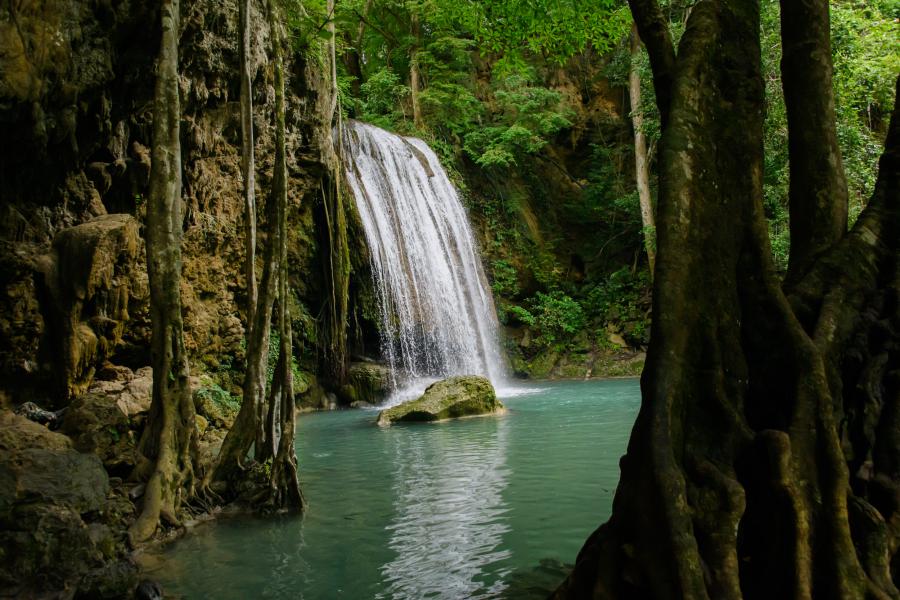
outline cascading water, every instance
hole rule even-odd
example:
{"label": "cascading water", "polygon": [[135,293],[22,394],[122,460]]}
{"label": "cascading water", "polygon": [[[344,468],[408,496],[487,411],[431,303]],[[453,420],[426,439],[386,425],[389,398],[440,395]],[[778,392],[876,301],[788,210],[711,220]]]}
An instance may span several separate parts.
{"label": "cascading water", "polygon": [[343,133],[346,177],[353,193],[368,243],[381,318],[383,352],[394,373],[396,388],[417,380],[464,374],[485,375],[496,385],[502,381],[504,370],[497,339],[497,317],[467,216],[456,191],[433,151],[422,140],[402,137],[364,123],[349,121]]}

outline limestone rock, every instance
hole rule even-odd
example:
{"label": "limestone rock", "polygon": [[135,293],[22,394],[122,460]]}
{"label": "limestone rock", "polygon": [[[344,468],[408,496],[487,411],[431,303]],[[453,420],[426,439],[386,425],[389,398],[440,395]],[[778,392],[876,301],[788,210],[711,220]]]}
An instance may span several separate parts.
{"label": "limestone rock", "polygon": [[97,374],[98,379],[93,382],[88,389],[88,393],[113,397],[121,412],[130,419],[149,411],[152,400],[152,367],[142,367],[135,372],[125,367],[106,364]]}
{"label": "limestone rock", "polygon": [[120,407],[115,396],[97,393],[88,393],[73,400],[69,407],[63,420],[62,431],[73,439],[75,449],[81,452],[89,452],[97,455],[111,472],[126,474],[134,464],[135,438],[129,418]]}
{"label": "limestone rock", "polygon": [[372,362],[356,362],[351,364],[348,370],[348,383],[340,389],[339,396],[342,402],[351,406],[361,406],[378,405],[386,398],[391,388],[391,372],[388,366]]}
{"label": "limestone rock", "polygon": [[139,226],[134,217],[124,214],[112,214],[101,216],[59,232],[54,239],[51,254],[44,259],[41,267],[43,294],[42,309],[47,326],[43,342],[51,359],[55,372],[61,374],[60,389],[62,397],[71,398],[87,390],[97,369],[120,341],[128,318],[131,282],[139,256],[140,247]]}
{"label": "limestone rock", "polygon": [[420,398],[399,405],[382,411],[378,418],[378,425],[389,425],[394,422],[403,421],[416,421],[421,422],[436,421],[471,416],[502,413],[506,410],[499,401],[491,384],[486,378],[478,376],[455,376],[435,383],[428,387]]}
{"label": "limestone rock", "polygon": [[103,520],[108,513],[109,478],[97,456],[77,452],[68,438],[6,410],[0,414],[0,584],[1,596],[10,591],[14,597],[42,597],[39,591],[66,589],[78,597],[108,597],[100,588],[121,593],[133,583],[134,569],[125,558],[125,547]]}

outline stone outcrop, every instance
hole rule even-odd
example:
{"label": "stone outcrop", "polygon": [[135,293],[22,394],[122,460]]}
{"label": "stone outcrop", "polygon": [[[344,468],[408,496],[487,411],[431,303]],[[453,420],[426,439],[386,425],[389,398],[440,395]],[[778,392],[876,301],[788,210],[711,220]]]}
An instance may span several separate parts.
{"label": "stone outcrop", "polygon": [[464,417],[502,413],[506,410],[499,401],[491,384],[486,378],[478,376],[455,376],[435,383],[428,387],[420,398],[399,405],[385,410],[380,413],[376,422],[380,425],[389,425],[394,422],[431,422]]}
{"label": "stone outcrop", "polygon": [[51,253],[43,259],[41,267],[42,311],[47,322],[42,345],[60,385],[59,396],[68,399],[83,393],[93,379],[97,366],[110,356],[121,339],[129,316],[129,303],[135,287],[136,269],[142,244],[139,235],[139,224],[133,216],[121,214],[108,214],[60,231],[53,240]]}
{"label": "stone outcrop", "polygon": [[352,407],[361,407],[379,405],[391,391],[391,371],[388,366],[373,362],[356,362],[351,364],[348,370],[348,383],[341,387],[339,391],[339,398],[341,402]]}
{"label": "stone outcrop", "polygon": [[113,597],[134,586],[135,567],[127,560],[126,549],[116,521],[129,514],[131,505],[111,494],[109,480],[100,460],[94,455],[77,452],[68,437],[7,411],[0,411],[0,589],[14,597],[33,597],[46,591],[66,589],[70,595],[100,598]]}
{"label": "stone outcrop", "polygon": [[129,418],[118,404],[115,397],[100,393],[87,393],[73,400],[69,406],[64,417],[61,431],[72,438],[75,449],[81,452],[90,453],[100,458],[104,467],[111,473],[125,477],[129,474],[135,463],[134,452],[136,444],[136,437]]}
{"label": "stone outcrop", "polygon": [[[154,58],[158,39],[158,4],[79,3],[66,0],[11,5],[13,20],[0,23],[0,38],[10,45],[0,56],[0,195],[0,393],[9,395],[15,405],[31,399],[44,408],[58,408],[86,391],[106,361],[136,369],[147,365],[150,331],[143,250],[138,235],[145,210],[150,158]],[[195,370],[211,373],[229,390],[240,384],[244,300],[239,108],[236,101],[239,84],[236,1],[183,5],[180,57],[184,225],[182,290],[186,346]],[[296,299],[297,343],[313,349],[321,343],[313,316],[319,314],[326,295],[319,245],[320,179],[326,171],[324,153],[331,153],[330,124],[321,119],[329,100],[316,65],[293,53],[288,58],[287,138],[291,283]],[[254,95],[258,198],[266,198],[274,154],[271,37],[265,18],[256,21],[250,53]],[[112,274],[96,269],[100,252],[117,252]],[[317,351],[312,351],[303,369],[317,371]],[[266,3],[256,0],[251,13],[264,16]],[[133,257],[132,273],[124,268]],[[259,213],[264,225],[263,201]]]}

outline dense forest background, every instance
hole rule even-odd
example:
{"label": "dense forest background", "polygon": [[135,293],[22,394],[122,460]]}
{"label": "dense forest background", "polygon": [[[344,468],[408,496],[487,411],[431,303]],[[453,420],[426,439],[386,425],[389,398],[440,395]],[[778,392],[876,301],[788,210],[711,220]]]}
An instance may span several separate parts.
{"label": "dense forest background", "polygon": [[[507,336],[507,346],[515,371],[533,376],[584,376],[594,365],[605,374],[639,373],[640,363],[603,358],[627,348],[641,349],[648,343],[650,267],[642,240],[654,247],[654,227],[642,222],[634,156],[636,129],[645,135],[650,172],[654,170],[660,131],[648,55],[633,43],[629,7],[611,2],[568,2],[548,15],[541,4],[512,1],[470,4],[454,2],[365,2],[340,2],[334,7],[341,59],[338,78],[343,115],[426,140],[452,169],[480,231],[485,261]],[[873,2],[833,1],[831,20],[838,135],[850,189],[850,226],[870,197],[893,103],[893,79],[900,66],[896,48],[897,4],[886,0]],[[762,40],[767,99],[765,147],[765,204],[776,267],[787,270],[789,247],[787,119],[781,83],[779,2],[762,2]],[[693,2],[663,2],[676,44]],[[304,5],[309,12],[296,20],[297,31],[309,31],[311,22],[327,20],[327,5]],[[639,81],[639,95],[628,94],[632,77]],[[651,201],[655,206],[656,178],[649,177]]]}

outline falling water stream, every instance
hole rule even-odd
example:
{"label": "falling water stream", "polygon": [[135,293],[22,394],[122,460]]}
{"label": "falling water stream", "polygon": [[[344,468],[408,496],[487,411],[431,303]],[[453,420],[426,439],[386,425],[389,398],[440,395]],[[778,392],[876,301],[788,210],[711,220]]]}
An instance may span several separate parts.
{"label": "falling water stream", "polygon": [[350,121],[345,127],[343,140],[346,174],[364,229],[369,249],[381,320],[382,351],[394,374],[396,388],[435,378],[461,374],[476,374],[488,377],[495,386],[502,382],[504,370],[497,338],[497,318],[474,238],[458,194],[434,152],[420,139],[402,137],[362,122]]}

